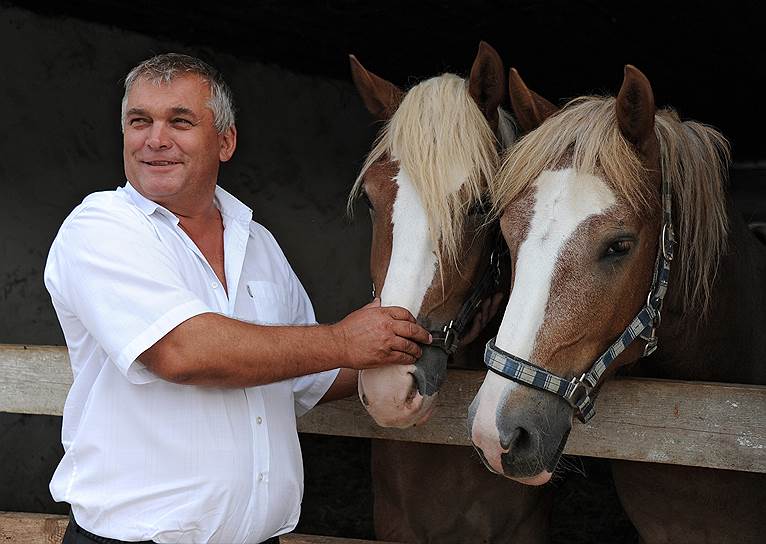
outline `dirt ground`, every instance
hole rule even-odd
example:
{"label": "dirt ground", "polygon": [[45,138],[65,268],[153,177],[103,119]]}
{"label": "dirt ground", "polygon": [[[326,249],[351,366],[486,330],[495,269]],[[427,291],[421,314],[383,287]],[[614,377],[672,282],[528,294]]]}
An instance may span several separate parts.
{"label": "dirt ground", "polygon": [[[305,468],[305,490],[302,517],[297,532],[370,539],[374,538],[372,519],[372,503],[370,468],[370,440],[312,435],[301,435]],[[567,458],[565,464],[571,467],[552,483],[557,489],[552,520],[552,544],[632,544],[638,542],[638,536],[622,509],[614,487],[608,462],[591,458]]]}

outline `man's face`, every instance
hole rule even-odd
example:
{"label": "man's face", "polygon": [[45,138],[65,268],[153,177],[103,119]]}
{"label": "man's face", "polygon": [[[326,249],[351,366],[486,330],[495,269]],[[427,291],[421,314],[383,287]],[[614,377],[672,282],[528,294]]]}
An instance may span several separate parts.
{"label": "man's face", "polygon": [[236,143],[236,131],[233,127],[219,134],[215,128],[213,114],[208,105],[210,91],[208,83],[198,76],[191,74],[174,78],[170,83],[158,85],[143,79],[138,79],[128,93],[124,133],[124,164],[126,177],[142,195],[171,209],[196,205],[202,199],[208,199],[216,183],[220,161],[226,161],[232,156]]}

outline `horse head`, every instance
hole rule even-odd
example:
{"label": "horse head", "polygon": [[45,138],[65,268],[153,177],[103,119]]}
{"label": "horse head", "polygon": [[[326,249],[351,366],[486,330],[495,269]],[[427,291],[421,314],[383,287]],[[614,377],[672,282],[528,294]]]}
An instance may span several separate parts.
{"label": "horse head", "polygon": [[498,142],[512,139],[512,125],[499,107],[505,93],[502,61],[492,47],[482,42],[467,81],[450,73],[423,81],[406,92],[365,69],[352,55],[351,60],[352,77],[365,105],[372,115],[385,123],[351,193],[349,205],[360,195],[368,205],[372,223],[371,273],[374,293],[379,294],[382,304],[406,307],[434,337],[434,343],[423,347],[422,357],[413,365],[362,371],[359,378],[359,395],[368,412],[382,426],[408,427],[427,420],[446,373],[447,362],[481,299],[495,292],[476,293],[473,286],[491,258],[493,235],[484,227],[485,205],[489,200],[488,180],[493,179],[498,162]]}
{"label": "horse head", "polygon": [[[510,81],[515,116],[540,125],[511,149],[500,169],[495,207],[513,264],[512,290],[496,340],[488,345],[484,361],[491,369],[469,409],[469,427],[473,443],[490,470],[527,484],[538,485],[549,481],[564,448],[575,415],[586,421],[594,411],[592,401],[603,379],[619,367],[651,352],[657,344],[656,332],[674,250],[674,231],[687,238],[676,255],[675,289],[697,295],[706,288],[686,273],[711,276],[721,252],[725,232],[694,226],[700,221],[725,225],[722,199],[700,199],[699,192],[720,192],[721,157],[727,153],[723,138],[707,126],[680,122],[672,110],[656,111],[650,82],[638,69],[627,65],[618,97],[584,97],[574,100],[546,120],[535,103],[539,99],[517,76]],[[710,202],[704,211],[695,202]],[[673,221],[672,209],[682,210]]]}

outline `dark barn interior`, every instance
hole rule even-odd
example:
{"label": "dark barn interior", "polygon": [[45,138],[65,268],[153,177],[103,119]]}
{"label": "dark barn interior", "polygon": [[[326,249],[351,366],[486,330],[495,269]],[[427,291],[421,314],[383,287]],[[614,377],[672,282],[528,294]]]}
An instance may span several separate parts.
{"label": "dark barn interior", "polygon": [[[766,221],[766,151],[762,134],[766,113],[762,92],[764,76],[761,9],[757,2],[723,3],[670,2],[616,3],[603,0],[546,0],[451,2],[257,1],[245,6],[226,0],[197,5],[171,0],[162,3],[79,0],[67,2],[0,1],[0,110],[6,126],[0,138],[0,344],[64,344],[41,277],[47,251],[61,221],[86,194],[123,185],[118,114],[124,74],[139,61],[170,49],[200,56],[225,72],[238,104],[240,146],[233,162],[223,169],[220,183],[254,209],[254,218],[272,230],[312,298],[319,321],[334,321],[365,302],[369,295],[367,264],[369,227],[365,218],[350,223],[345,216],[345,197],[376,131],[350,83],[347,55],[352,52],[372,71],[404,87],[447,70],[466,75],[481,39],[491,43],[509,67],[516,67],[530,86],[556,103],[583,94],[615,93],[626,62],[637,66],[650,78],[658,106],[672,105],[684,119],[695,119],[717,127],[731,142],[734,161],[731,186],[738,207],[750,221]],[[373,539],[368,440],[305,435],[303,439],[306,486],[300,532]],[[0,511],[67,512],[66,505],[53,503],[46,486],[61,455],[60,418],[0,413]],[[621,510],[606,462],[573,458],[572,468],[552,484],[560,488],[554,512],[553,542],[637,542],[637,535]]]}

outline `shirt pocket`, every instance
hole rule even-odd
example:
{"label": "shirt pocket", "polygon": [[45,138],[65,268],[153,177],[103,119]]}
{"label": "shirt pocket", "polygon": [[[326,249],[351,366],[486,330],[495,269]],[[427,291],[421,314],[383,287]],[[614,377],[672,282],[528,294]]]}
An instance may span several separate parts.
{"label": "shirt pocket", "polygon": [[268,281],[248,281],[246,285],[247,292],[252,301],[255,318],[254,321],[259,324],[268,325],[291,324],[291,313],[288,294],[285,289],[276,283]]}

